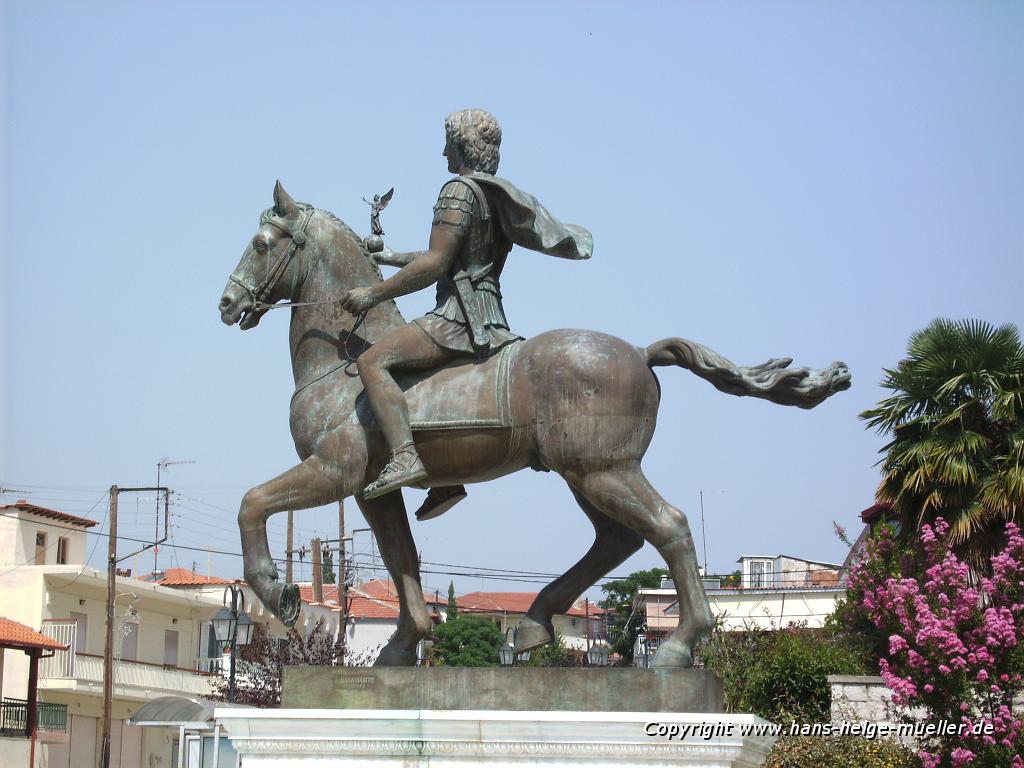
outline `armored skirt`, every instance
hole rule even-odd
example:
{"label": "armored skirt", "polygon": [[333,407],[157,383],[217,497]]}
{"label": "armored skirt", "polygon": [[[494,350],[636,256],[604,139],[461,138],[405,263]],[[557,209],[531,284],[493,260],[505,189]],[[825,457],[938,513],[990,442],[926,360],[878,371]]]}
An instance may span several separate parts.
{"label": "armored skirt", "polygon": [[482,312],[481,319],[489,337],[489,348],[480,350],[474,349],[471,340],[471,332],[458,298],[453,281],[447,277],[439,282],[437,290],[437,307],[426,315],[413,321],[422,330],[436,343],[444,349],[471,354],[490,354],[509,344],[524,338],[511,332],[502,306],[499,286],[495,280],[488,278],[482,280],[474,286]]}

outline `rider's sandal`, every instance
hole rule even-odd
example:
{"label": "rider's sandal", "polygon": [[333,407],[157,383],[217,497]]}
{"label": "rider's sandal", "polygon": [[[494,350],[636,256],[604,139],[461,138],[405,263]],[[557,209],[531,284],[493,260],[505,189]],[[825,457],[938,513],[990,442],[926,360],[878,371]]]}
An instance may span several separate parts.
{"label": "rider's sandal", "polygon": [[382,471],[378,478],[364,489],[363,498],[369,500],[386,494],[405,486],[421,481],[427,477],[427,473],[414,447],[413,443],[407,442],[395,449],[389,462]]}
{"label": "rider's sandal", "polygon": [[456,504],[467,497],[464,486],[449,486],[447,487],[433,488],[429,490],[426,498],[415,514],[416,520],[421,521],[433,519],[448,511]]}

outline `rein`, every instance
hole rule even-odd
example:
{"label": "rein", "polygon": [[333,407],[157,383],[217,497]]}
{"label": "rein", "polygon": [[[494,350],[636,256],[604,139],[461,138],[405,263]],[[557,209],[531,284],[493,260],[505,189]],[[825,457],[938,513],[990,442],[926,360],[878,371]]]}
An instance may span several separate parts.
{"label": "rein", "polygon": [[[262,314],[276,306],[286,305],[269,304],[264,301],[265,297],[271,292],[293,259],[298,248],[304,247],[306,240],[305,230],[312,216],[313,208],[305,212],[305,217],[300,227],[296,229],[288,226],[284,221],[273,217],[266,219],[268,223],[290,236],[289,246],[273,266],[259,285],[254,286],[235,272],[230,273],[229,280],[242,288],[248,294],[253,306],[252,311]],[[318,303],[331,303],[327,301]]]}
{"label": "rein", "polygon": [[[253,286],[236,272],[231,273],[229,280],[242,288],[248,294],[253,306],[251,311],[260,315],[274,309],[316,306],[339,303],[341,298],[327,299],[301,302],[295,301],[272,303],[265,302],[264,298],[271,292],[287,269],[298,249],[304,247],[306,240],[305,231],[315,209],[309,207],[299,228],[291,228],[281,219],[270,217],[266,221],[289,236],[291,241],[288,247],[258,286]],[[353,327],[347,331],[343,347],[346,358],[346,365],[356,360],[348,347],[349,339],[364,322],[368,314],[368,310],[357,315]]]}

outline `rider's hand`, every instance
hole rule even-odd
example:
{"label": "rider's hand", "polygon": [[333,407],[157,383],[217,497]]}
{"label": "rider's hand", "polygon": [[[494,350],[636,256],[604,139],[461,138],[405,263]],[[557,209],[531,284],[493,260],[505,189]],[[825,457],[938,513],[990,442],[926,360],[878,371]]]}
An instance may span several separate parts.
{"label": "rider's hand", "polygon": [[358,287],[350,290],[342,297],[341,304],[344,309],[354,315],[362,314],[370,309],[378,303],[372,287]]}

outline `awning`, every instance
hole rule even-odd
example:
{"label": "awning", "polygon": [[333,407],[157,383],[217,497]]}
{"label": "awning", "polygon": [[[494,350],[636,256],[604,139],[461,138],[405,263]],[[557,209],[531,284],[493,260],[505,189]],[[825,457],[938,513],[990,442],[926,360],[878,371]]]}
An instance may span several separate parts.
{"label": "awning", "polygon": [[165,696],[150,701],[143,705],[129,720],[129,725],[159,727],[170,726],[201,730],[212,727],[214,719],[214,707],[239,706],[222,702],[216,702],[201,698],[192,698],[180,696]]}

